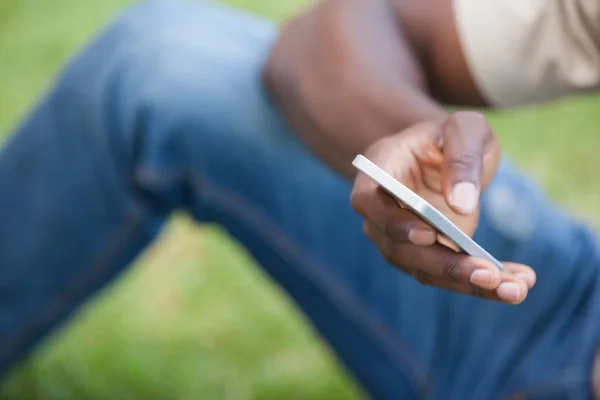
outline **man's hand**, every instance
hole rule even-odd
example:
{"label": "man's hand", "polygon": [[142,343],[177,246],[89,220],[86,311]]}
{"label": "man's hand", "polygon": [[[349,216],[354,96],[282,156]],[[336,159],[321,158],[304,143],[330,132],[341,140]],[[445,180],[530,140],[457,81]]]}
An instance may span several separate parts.
{"label": "man's hand", "polygon": [[[498,166],[500,155],[499,143],[482,114],[474,112],[459,112],[452,115],[445,121],[419,124],[403,132],[380,140],[371,146],[364,155],[433,205],[468,234],[473,234],[477,225],[479,213],[478,201],[481,193],[492,179]],[[453,245],[411,212],[403,208],[365,175],[359,174],[356,179],[351,197],[351,202],[356,211],[365,218],[364,231],[372,239],[389,262],[424,284],[514,304],[522,302],[535,282],[535,273],[529,267],[512,263],[506,263],[504,272],[499,272],[494,265],[484,260],[457,253],[452,249]]]}
{"label": "man's hand", "polygon": [[[467,232],[473,233],[477,224],[479,194],[494,174],[498,161],[498,144],[482,117],[474,114],[459,114],[448,121],[446,111],[427,93],[432,87],[440,99],[471,92],[473,85],[453,27],[451,9],[447,0],[441,0],[433,22],[416,25],[421,2],[398,0],[323,0],[286,24],[268,59],[264,72],[265,84],[304,143],[326,163],[347,177],[356,175],[350,161],[368,148],[367,156],[426,199]],[[384,255],[394,264],[426,284],[512,303],[520,303],[535,280],[535,274],[527,267],[507,263],[505,272],[501,273],[484,261],[459,254],[441,243],[448,244],[414,215],[401,208],[364,176],[358,176],[352,197],[354,208],[366,218],[365,230],[375,241]],[[440,74],[441,79],[432,79],[430,71],[439,71],[430,63],[441,59],[459,61],[451,63],[450,74]],[[447,89],[445,83],[471,82]]]}

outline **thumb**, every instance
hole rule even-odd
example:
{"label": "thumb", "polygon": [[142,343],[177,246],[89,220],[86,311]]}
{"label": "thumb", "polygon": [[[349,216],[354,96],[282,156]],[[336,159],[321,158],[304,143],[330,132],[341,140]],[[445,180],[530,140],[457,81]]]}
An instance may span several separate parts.
{"label": "thumb", "polygon": [[491,128],[483,115],[479,112],[467,111],[460,111],[450,115],[443,126],[443,159],[441,171],[442,189],[447,203],[455,212],[465,215],[469,214],[476,210],[479,202],[479,198],[482,188],[482,176],[484,157],[486,149],[492,142],[494,138]]}

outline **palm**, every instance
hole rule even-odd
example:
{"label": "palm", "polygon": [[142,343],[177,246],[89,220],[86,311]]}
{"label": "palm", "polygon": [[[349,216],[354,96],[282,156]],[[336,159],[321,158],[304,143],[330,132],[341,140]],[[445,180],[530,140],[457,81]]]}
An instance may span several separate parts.
{"label": "palm", "polygon": [[[477,227],[479,212],[478,204],[481,191],[485,189],[493,177],[499,164],[500,150],[496,137],[482,115],[474,112],[458,112],[442,121],[423,123],[376,142],[365,152],[365,156],[410,188],[434,206],[467,233],[472,235]],[[399,269],[412,276],[420,283],[513,304],[521,303],[535,282],[535,273],[527,266],[511,263],[504,263],[505,271],[500,271],[494,264],[479,258],[457,254],[435,243],[436,239],[442,243],[454,248],[445,238],[436,237],[435,230],[429,229],[412,213],[397,208],[395,203],[367,176],[359,174],[356,178],[350,201],[353,207],[365,220],[363,228],[366,234],[377,246],[383,257]]]}
{"label": "palm", "polygon": [[[384,169],[436,208],[471,237],[477,226],[479,218],[479,207],[473,212],[467,215],[461,214],[452,209],[448,203],[444,194],[442,183],[443,155],[443,145],[440,139],[439,129],[433,123],[406,132],[401,135],[390,137],[390,143],[385,143],[385,150],[375,149],[374,154],[378,154],[377,158],[388,165],[378,164]],[[498,146],[495,141],[485,153],[481,185],[483,190],[489,184],[497,169],[500,155]],[[442,243],[450,245],[445,239],[439,238]]]}

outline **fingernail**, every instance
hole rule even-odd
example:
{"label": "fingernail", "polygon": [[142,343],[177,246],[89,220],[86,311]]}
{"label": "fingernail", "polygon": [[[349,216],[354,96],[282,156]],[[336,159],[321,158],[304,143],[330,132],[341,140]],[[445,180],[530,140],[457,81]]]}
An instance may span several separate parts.
{"label": "fingernail", "polygon": [[492,271],[487,270],[483,269],[478,269],[473,272],[470,278],[471,283],[484,288],[490,287],[492,283],[493,279],[493,275]]}
{"label": "fingernail", "polygon": [[465,213],[469,213],[473,211],[477,207],[479,194],[476,185],[472,182],[460,182],[454,186],[450,197],[450,201],[452,205],[460,210]]}
{"label": "fingernail", "polygon": [[535,283],[535,279],[529,274],[523,273],[515,273],[515,276],[525,281],[528,286],[528,287],[532,287]]}
{"label": "fingernail", "polygon": [[507,301],[514,302],[518,301],[520,298],[520,287],[518,283],[512,282],[506,282],[500,284],[497,289],[497,293],[500,298]]}
{"label": "fingernail", "polygon": [[412,228],[409,232],[408,237],[409,241],[416,245],[430,245],[434,243],[436,239],[436,235],[434,231],[430,229],[422,228]]}

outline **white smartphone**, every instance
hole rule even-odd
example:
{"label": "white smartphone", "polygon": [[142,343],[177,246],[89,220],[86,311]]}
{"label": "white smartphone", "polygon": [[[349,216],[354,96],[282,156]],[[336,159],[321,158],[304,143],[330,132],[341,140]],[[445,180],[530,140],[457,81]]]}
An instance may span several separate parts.
{"label": "white smartphone", "polygon": [[353,162],[353,166],[369,177],[393,197],[410,209],[438,231],[452,241],[463,251],[469,255],[485,259],[495,264],[498,269],[502,271],[504,268],[502,264],[488,252],[479,245],[440,212],[425,200],[390,175],[371,161],[362,155],[357,155]]}

